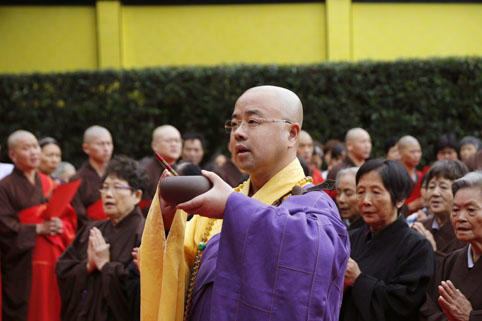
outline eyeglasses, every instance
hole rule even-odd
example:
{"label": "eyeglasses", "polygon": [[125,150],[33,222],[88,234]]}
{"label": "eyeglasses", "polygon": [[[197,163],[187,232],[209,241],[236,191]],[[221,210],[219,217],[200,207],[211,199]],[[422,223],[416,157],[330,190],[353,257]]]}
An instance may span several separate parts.
{"label": "eyeglasses", "polygon": [[105,185],[103,185],[100,190],[100,192],[105,194],[106,193],[111,190],[114,192],[112,193],[118,193],[124,190],[134,190],[134,188],[129,186],[115,185],[111,186]]}
{"label": "eyeglasses", "polygon": [[167,144],[171,144],[175,143],[178,144],[182,143],[182,139],[176,138],[172,138],[168,139],[160,139],[160,141]]}
{"label": "eyeglasses", "polygon": [[243,121],[235,120],[230,120],[226,121],[225,126],[225,130],[228,134],[232,132],[232,131],[236,131],[239,127],[244,126],[245,126],[250,129],[253,129],[265,123],[270,122],[281,122],[289,124],[292,124],[293,122],[289,120],[281,119],[277,119],[255,118],[250,118],[247,120],[241,120]]}

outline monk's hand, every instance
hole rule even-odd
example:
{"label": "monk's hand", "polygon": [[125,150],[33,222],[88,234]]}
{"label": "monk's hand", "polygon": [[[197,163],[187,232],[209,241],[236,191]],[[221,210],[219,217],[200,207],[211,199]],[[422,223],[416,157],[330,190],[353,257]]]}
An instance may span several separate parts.
{"label": "monk's hand", "polygon": [[50,227],[50,234],[53,235],[58,234],[62,234],[63,230],[63,224],[61,219],[57,217],[53,217],[50,221],[51,222]]}
{"label": "monk's hand", "polygon": [[429,217],[426,213],[426,212],[421,209],[417,211],[418,215],[417,216],[416,222],[421,222],[429,218]]}
{"label": "monk's hand", "polygon": [[468,321],[470,317],[470,314],[473,309],[471,304],[468,300],[453,284],[450,280],[446,281],[442,281],[438,288],[440,295],[438,301],[444,313],[447,317],[449,321]]}
{"label": "monk's hand", "polygon": [[98,228],[93,227],[90,232],[89,240],[92,239],[93,251],[93,260],[97,269],[101,271],[103,267],[106,263],[110,262],[110,244],[107,244],[104,239],[102,234]]}
{"label": "monk's hand", "polygon": [[[175,206],[171,205],[170,205],[163,200],[159,192],[159,196],[160,206],[163,218],[164,228],[166,231],[170,229],[175,214],[177,210]],[[174,175],[167,170],[164,170],[161,176],[159,181],[159,185],[165,177],[172,176]]]}
{"label": "monk's hand", "polygon": [[437,249],[436,243],[433,236],[431,232],[425,228],[423,224],[419,222],[415,222],[412,226],[412,229],[424,236],[425,236],[432,246],[434,251],[438,250]]}
{"label": "monk's hand", "polygon": [[87,272],[90,273],[96,268],[94,260],[93,245],[92,239],[91,239],[89,235],[89,238],[87,252]]}
{"label": "monk's hand", "polygon": [[355,282],[355,281],[361,273],[361,272],[358,265],[356,261],[351,258],[350,257],[347,265],[347,269],[345,274],[344,283],[344,288],[346,288],[352,286]]}
{"label": "monk's hand", "polygon": [[212,182],[213,186],[210,190],[186,202],[177,205],[177,208],[185,211],[190,214],[198,214],[202,216],[219,219],[224,218],[224,212],[227,200],[230,195],[234,191],[231,186],[222,180],[219,176],[214,173],[203,170],[202,174]]}
{"label": "monk's hand", "polygon": [[39,235],[44,235],[48,234],[53,235],[57,234],[62,233],[62,221],[58,218],[52,218],[36,225],[36,233]]}
{"label": "monk's hand", "polygon": [[134,247],[132,251],[133,261],[138,271],[140,271],[139,264],[139,247]]}

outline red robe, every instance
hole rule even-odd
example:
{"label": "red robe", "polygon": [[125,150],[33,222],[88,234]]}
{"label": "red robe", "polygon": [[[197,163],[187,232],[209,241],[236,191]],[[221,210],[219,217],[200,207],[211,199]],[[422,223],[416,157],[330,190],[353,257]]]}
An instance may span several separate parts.
{"label": "red robe", "polygon": [[[55,271],[56,263],[58,258],[72,241],[74,239],[77,225],[77,220],[75,212],[70,205],[61,216],[63,227],[63,233],[55,235],[37,235],[33,251],[32,266],[32,280],[30,293],[28,321],[41,321],[45,320],[54,321],[60,321],[60,298]],[[22,224],[38,224],[45,221],[40,217],[47,207],[45,203],[37,206],[30,207],[19,212],[19,219]],[[41,180],[43,193],[46,198],[50,196],[54,189],[55,184],[51,178],[39,172],[38,174]]]}

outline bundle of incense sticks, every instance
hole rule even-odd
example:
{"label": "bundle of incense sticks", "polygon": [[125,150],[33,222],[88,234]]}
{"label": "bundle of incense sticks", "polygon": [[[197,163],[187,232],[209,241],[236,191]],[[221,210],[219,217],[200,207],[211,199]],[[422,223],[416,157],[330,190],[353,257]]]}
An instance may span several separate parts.
{"label": "bundle of incense sticks", "polygon": [[169,171],[169,172],[175,176],[179,176],[179,175],[167,162],[158,152],[155,152],[156,157],[161,163],[163,167]]}

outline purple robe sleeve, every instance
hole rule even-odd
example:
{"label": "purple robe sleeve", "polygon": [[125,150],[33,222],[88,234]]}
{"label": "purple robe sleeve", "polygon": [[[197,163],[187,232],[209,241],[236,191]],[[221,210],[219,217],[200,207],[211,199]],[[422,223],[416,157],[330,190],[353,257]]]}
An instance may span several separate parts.
{"label": "purple robe sleeve", "polygon": [[338,320],[339,311],[343,292],[343,281],[350,250],[347,232],[339,217],[339,213],[330,197],[325,192],[310,192],[303,195],[288,197],[280,207],[269,206],[239,193],[232,193],[227,201],[218,254],[211,309],[211,321],[216,320]]}

